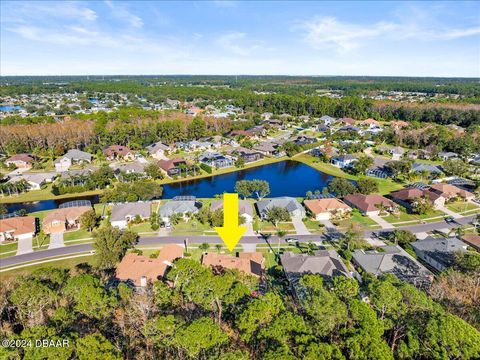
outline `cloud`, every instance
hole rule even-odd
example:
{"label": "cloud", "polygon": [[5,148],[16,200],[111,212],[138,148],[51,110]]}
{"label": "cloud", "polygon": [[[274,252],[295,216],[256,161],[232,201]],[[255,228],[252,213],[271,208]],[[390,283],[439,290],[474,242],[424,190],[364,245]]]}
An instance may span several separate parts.
{"label": "cloud", "polygon": [[74,19],[78,21],[86,21],[91,22],[95,21],[98,17],[97,13],[88,7],[76,2],[70,2],[66,1],[66,2],[18,2],[13,3],[13,7],[14,11],[9,11],[9,14],[14,15],[8,17],[2,18],[2,20],[13,21],[23,21],[26,19],[38,19],[43,16],[47,16],[55,18],[70,19]]}
{"label": "cloud", "polygon": [[143,27],[144,23],[142,19],[138,16],[134,14],[131,13],[127,8],[123,6],[119,6],[115,4],[110,0],[106,0],[105,3],[111,10],[111,15],[112,15],[117,18],[125,21],[133,27],[138,28],[139,28]]}
{"label": "cloud", "polygon": [[229,32],[218,37],[216,42],[223,48],[228,51],[236,55],[245,56],[251,54],[254,50],[258,50],[262,48],[261,43],[262,42],[256,41],[248,43],[247,41],[247,34],[242,32]]}
{"label": "cloud", "polygon": [[341,53],[350,51],[365,45],[368,41],[375,40],[397,40],[414,39],[418,41],[426,41],[453,40],[480,34],[480,26],[461,29],[448,28],[444,25],[440,25],[426,21],[416,21],[412,18],[407,22],[381,22],[365,25],[345,22],[341,21],[334,17],[317,17],[298,24],[292,29],[302,31],[304,40],[313,48],[318,49],[331,48]]}

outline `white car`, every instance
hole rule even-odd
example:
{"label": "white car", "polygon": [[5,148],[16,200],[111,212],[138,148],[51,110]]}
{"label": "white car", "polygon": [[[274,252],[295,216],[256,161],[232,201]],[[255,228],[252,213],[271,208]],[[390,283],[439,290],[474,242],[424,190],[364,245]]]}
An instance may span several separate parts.
{"label": "white car", "polygon": [[295,243],[299,241],[297,238],[289,237],[284,240],[288,243]]}

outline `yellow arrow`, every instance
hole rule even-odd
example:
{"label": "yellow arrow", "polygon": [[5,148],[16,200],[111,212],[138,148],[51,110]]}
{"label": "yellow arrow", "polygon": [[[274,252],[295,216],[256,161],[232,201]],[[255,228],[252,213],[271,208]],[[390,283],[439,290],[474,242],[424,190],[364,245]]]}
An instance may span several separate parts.
{"label": "yellow arrow", "polygon": [[233,250],[246,230],[247,228],[244,226],[238,226],[238,194],[234,193],[224,193],[224,202],[223,206],[224,216],[224,227],[216,227],[214,228],[228,248],[231,252]]}

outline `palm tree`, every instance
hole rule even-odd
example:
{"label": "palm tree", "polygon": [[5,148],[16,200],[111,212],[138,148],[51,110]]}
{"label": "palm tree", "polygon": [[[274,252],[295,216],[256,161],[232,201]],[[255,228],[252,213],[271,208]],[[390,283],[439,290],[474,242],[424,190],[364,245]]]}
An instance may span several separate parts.
{"label": "palm tree", "polygon": [[207,243],[206,242],[202,243],[199,247],[199,249],[200,249],[204,252],[205,252],[209,249],[210,245]]}
{"label": "palm tree", "polygon": [[222,245],[220,244],[216,244],[215,247],[217,251],[217,253],[221,253],[220,252],[222,248]]}

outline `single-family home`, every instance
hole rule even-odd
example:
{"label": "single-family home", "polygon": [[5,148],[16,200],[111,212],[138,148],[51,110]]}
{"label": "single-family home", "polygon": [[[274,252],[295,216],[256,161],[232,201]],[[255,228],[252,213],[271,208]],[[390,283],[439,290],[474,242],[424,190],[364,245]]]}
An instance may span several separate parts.
{"label": "single-family home", "polygon": [[370,126],[379,126],[380,124],[379,122],[371,118],[369,118],[361,122],[362,126],[372,127]]}
{"label": "single-family home", "polygon": [[166,153],[170,151],[171,151],[171,147],[167,145],[160,141],[155,143],[154,143],[146,147],[146,149],[150,155],[151,156],[156,159],[160,160],[161,159],[166,159]]}
{"label": "single-family home", "polygon": [[336,119],[327,115],[323,115],[325,116],[320,117],[320,121],[325,125],[328,127],[329,127],[335,123],[336,121]]}
{"label": "single-family home", "polygon": [[305,200],[304,204],[307,210],[312,214],[313,214],[316,220],[327,220],[331,218],[340,217],[353,210],[347,205],[340,200],[336,198],[323,198],[321,199],[317,199]]}
{"label": "single-family home", "polygon": [[226,156],[220,153],[208,151],[201,154],[198,159],[200,163],[205,164],[211,167],[216,168],[222,168],[230,166],[233,166],[234,162],[233,162],[232,158]]}
{"label": "single-family home", "polygon": [[291,217],[300,219],[305,218],[306,212],[302,205],[293,197],[278,197],[269,199],[261,200],[256,203],[257,210],[259,215],[262,219],[266,218],[269,210],[274,207],[279,207],[287,209]]}
{"label": "single-family home", "polygon": [[393,201],[386,198],[380,195],[376,194],[365,195],[363,194],[349,194],[344,197],[343,200],[346,204],[356,208],[360,210],[363,214],[370,215],[381,215],[380,213],[382,209],[387,212],[391,213],[397,211],[397,206]]}
{"label": "single-family home", "polygon": [[29,154],[24,153],[20,154],[17,154],[10,157],[5,161],[5,165],[8,166],[14,165],[16,168],[23,169],[28,169],[32,168],[34,160],[34,158]]}
{"label": "single-family home", "polygon": [[127,283],[132,283],[135,287],[144,288],[150,282],[152,283],[163,278],[166,274],[167,270],[171,267],[176,259],[183,257],[184,249],[182,246],[174,244],[164,245],[157,258],[153,258],[137,254],[132,252],[125,255],[121,262],[117,265],[116,272],[116,278]]}
{"label": "single-family home", "polygon": [[133,151],[128,148],[128,147],[120,145],[112,145],[103,149],[103,153],[105,156],[107,160],[112,161],[117,160],[132,161],[135,159],[135,155]]}
{"label": "single-family home", "polygon": [[[251,223],[253,220],[253,210],[252,205],[249,201],[245,200],[239,199],[238,204],[238,212],[239,216],[243,216],[246,222],[247,223]],[[223,209],[223,200],[219,200],[211,203],[210,208],[211,211],[215,211],[219,209]]]}
{"label": "single-family home", "polygon": [[351,125],[347,125],[338,129],[337,132],[351,132],[360,133],[361,129],[355,126]]}
{"label": "single-family home", "polygon": [[111,166],[114,171],[115,176],[118,178],[122,176],[122,174],[134,174],[145,175],[145,167],[149,164],[147,163],[141,162],[137,160],[137,161],[126,163],[115,164]]}
{"label": "single-family home", "polygon": [[398,120],[399,121],[394,121],[390,122],[390,124],[393,128],[398,129],[399,129],[410,126],[409,125],[409,123],[404,121]]}
{"label": "single-family home", "polygon": [[30,239],[36,234],[37,230],[37,225],[36,218],[32,216],[25,216],[23,217],[13,217],[2,219],[0,221],[0,242],[8,240],[13,240]]}
{"label": "single-family home", "polygon": [[307,136],[303,135],[301,135],[299,136],[293,140],[294,143],[300,146],[311,144],[316,142],[318,140],[314,137]]}
{"label": "single-family home", "polygon": [[330,161],[332,165],[341,168],[349,168],[353,167],[355,161],[356,162],[357,161],[357,157],[355,155],[351,154],[348,154],[344,155],[336,156],[332,157]]}
{"label": "single-family home", "polygon": [[467,251],[468,245],[456,237],[440,238],[436,238],[428,237],[428,238],[414,242],[410,244],[419,258],[421,259],[438,271],[443,271],[454,264],[455,254]]}
{"label": "single-family home", "polygon": [[55,173],[25,173],[18,176],[13,177],[7,182],[11,183],[15,183],[24,180],[29,184],[29,190],[39,190],[44,185],[52,182],[56,178],[57,174]]}
{"label": "single-family home", "polygon": [[466,234],[462,236],[462,240],[477,251],[480,252],[480,235],[474,234]]}
{"label": "single-family home", "polygon": [[340,123],[347,125],[353,125],[355,124],[355,120],[353,118],[345,117],[343,118],[341,118],[337,120]]}
{"label": "single-family home", "polygon": [[466,201],[475,199],[475,194],[465,190],[453,185],[446,183],[437,183],[430,186],[430,191],[431,191],[443,197],[446,201],[451,200],[456,198],[460,198]]}
{"label": "single-family home", "polygon": [[426,172],[426,173],[439,175],[443,173],[441,169],[436,165],[420,163],[414,163],[412,166],[412,172]]}
{"label": "single-family home", "polygon": [[64,172],[68,170],[72,164],[79,163],[91,163],[92,159],[92,155],[86,152],[76,149],[70,149],[68,152],[58,159],[55,163],[55,167],[57,172]]}
{"label": "single-family home", "polygon": [[444,161],[451,159],[455,159],[459,158],[459,155],[457,153],[453,152],[439,152],[437,156],[440,159]]}
{"label": "single-family home", "polygon": [[175,214],[181,215],[185,220],[190,215],[197,213],[202,206],[201,203],[192,198],[187,200],[172,200],[167,202],[160,206],[159,212],[159,216],[162,221],[167,227],[170,226],[170,217]]}
{"label": "single-family home", "polygon": [[182,166],[186,166],[187,164],[186,160],[185,159],[181,157],[177,157],[169,160],[165,159],[158,160],[158,166],[170,176],[174,176],[179,174]]}
{"label": "single-family home", "polygon": [[397,147],[390,148],[389,151],[392,157],[392,160],[396,161],[400,160],[404,153],[405,153],[405,149],[399,146],[395,146]]}
{"label": "single-family home", "polygon": [[127,227],[128,223],[138,218],[142,220],[145,220],[150,218],[152,211],[152,206],[151,202],[134,202],[132,203],[117,204],[112,207],[110,219],[112,226],[122,229]]}
{"label": "single-family home", "polygon": [[302,254],[298,254],[291,252],[286,252],[280,255],[280,260],[285,274],[291,288],[298,298],[302,296],[302,287],[298,284],[301,277],[308,274],[321,275],[325,280],[329,281],[338,276],[351,277],[350,273],[345,265],[335,250],[319,250],[314,253],[314,255]]}
{"label": "single-family home", "polygon": [[242,147],[238,147],[230,150],[228,152],[229,155],[239,157],[237,158],[242,158],[246,163],[256,161],[261,159],[265,156],[260,152],[255,150]]}
{"label": "single-family home", "polygon": [[270,156],[274,156],[276,157],[281,156],[284,154],[282,150],[280,145],[272,142],[263,142],[253,146],[253,150],[255,150],[259,152],[264,155]]}
{"label": "single-family home", "polygon": [[390,193],[389,196],[394,201],[404,207],[408,210],[411,211],[419,199],[425,198],[429,200],[435,208],[445,205],[445,198],[440,195],[440,194],[433,192],[428,189],[422,189],[413,187],[409,187]]}
{"label": "single-family home", "polygon": [[374,250],[355,250],[352,255],[352,262],[359,267],[365,272],[377,276],[388,274],[393,274],[401,280],[408,282],[420,288],[428,288],[433,280],[433,274],[399,246],[381,246]]}
{"label": "single-family home", "polygon": [[44,218],[42,222],[42,227],[45,234],[56,233],[63,232],[69,230],[79,229],[81,225],[80,219],[83,214],[87,212],[92,210],[92,206],[77,206],[73,207],[60,208],[55,210],[48,213]]}
{"label": "single-family home", "polygon": [[212,253],[203,253],[201,261],[203,266],[211,267],[214,271],[225,269],[235,269],[247,274],[260,278],[263,274],[264,264],[264,258],[262,252],[240,252],[235,256]]}

